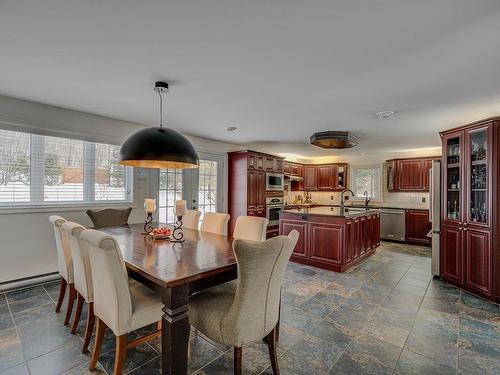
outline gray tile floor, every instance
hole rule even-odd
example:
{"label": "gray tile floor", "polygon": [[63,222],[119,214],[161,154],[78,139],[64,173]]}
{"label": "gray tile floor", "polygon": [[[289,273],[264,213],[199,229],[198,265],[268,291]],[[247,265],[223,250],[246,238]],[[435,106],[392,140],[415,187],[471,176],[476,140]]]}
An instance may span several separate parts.
{"label": "gray tile floor", "polygon": [[[500,374],[500,313],[499,306],[465,293],[441,281],[431,280],[429,250],[420,247],[383,243],[377,253],[351,272],[342,275],[290,262],[284,282],[281,333],[279,348],[279,362],[282,375],[293,374]],[[0,375],[38,374],[87,374],[89,357],[80,353],[85,322],[81,322],[77,336],[70,335],[68,328],[62,325],[64,313],[54,314],[54,301],[57,297],[58,283],[50,283],[23,290],[0,294]],[[220,346],[197,334],[191,333],[189,371],[195,374],[232,374],[232,349]],[[136,375],[160,373],[160,345],[158,341],[144,344],[128,352],[125,372]],[[260,341],[244,348],[244,374],[272,374],[265,345]],[[108,333],[104,343],[98,373],[111,374],[114,358],[114,337]]]}

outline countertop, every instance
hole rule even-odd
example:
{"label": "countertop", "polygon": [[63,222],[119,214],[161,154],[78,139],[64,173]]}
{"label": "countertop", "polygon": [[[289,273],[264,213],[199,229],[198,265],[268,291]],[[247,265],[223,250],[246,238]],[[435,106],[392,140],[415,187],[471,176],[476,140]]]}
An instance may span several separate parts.
{"label": "countertop", "polygon": [[353,217],[366,215],[368,213],[378,212],[379,210],[375,208],[371,208],[365,209],[356,208],[353,210],[347,207],[343,210],[338,206],[307,207],[295,208],[287,208],[285,205],[284,213],[289,213],[308,216],[308,215],[323,216],[327,216],[349,218]]}
{"label": "countertop", "polygon": [[[381,205],[376,204],[372,204],[367,206],[371,209],[392,209],[407,210],[405,209],[412,210],[419,210],[428,211],[430,208],[425,208],[414,206],[405,205],[405,206],[388,205],[380,204]],[[306,204],[302,205],[290,204],[284,206],[285,210],[291,209],[302,208],[321,208],[325,207],[328,208],[333,207],[339,208],[339,205],[326,205],[320,204],[314,203],[316,204]],[[345,205],[346,208],[352,207],[353,208],[365,208],[365,205],[358,205],[355,204],[351,205]]]}

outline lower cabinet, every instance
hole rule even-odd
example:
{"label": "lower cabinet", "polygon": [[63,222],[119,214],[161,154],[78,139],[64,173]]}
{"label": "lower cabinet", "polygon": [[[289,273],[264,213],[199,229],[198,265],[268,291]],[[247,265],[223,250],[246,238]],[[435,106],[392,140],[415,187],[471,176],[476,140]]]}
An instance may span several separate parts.
{"label": "lower cabinet", "polygon": [[462,283],[462,266],[463,242],[462,235],[463,231],[457,226],[441,226],[441,274],[446,279],[458,283]]}
{"label": "lower cabinet", "polygon": [[307,256],[306,251],[307,248],[306,243],[306,238],[307,222],[300,220],[291,220],[281,221],[280,219],[280,226],[279,233],[287,235],[293,230],[297,230],[299,234],[299,238],[293,252],[292,256],[304,258]]}
{"label": "lower cabinet", "polygon": [[310,258],[322,262],[342,265],[342,253],[344,237],[345,234],[344,225],[335,224],[310,222],[308,226],[309,247],[310,251]]}
{"label": "lower cabinet", "polygon": [[431,225],[432,225],[429,221],[429,210],[406,210],[405,215],[406,231],[405,242],[410,243],[426,245],[431,245],[432,239],[429,237],[427,235],[431,229]]}

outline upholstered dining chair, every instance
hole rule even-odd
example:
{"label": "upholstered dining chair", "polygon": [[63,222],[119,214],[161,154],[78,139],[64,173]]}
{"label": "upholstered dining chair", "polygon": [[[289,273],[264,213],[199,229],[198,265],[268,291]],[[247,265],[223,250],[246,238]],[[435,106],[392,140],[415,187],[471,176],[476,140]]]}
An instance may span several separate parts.
{"label": "upholstered dining chair", "polygon": [[91,210],[87,210],[86,212],[95,227],[113,226],[124,225],[128,224],[128,219],[133,208],[129,207],[125,209],[113,209]]}
{"label": "upholstered dining chair", "polygon": [[208,212],[204,214],[204,216],[201,224],[200,231],[207,232],[224,235],[227,235],[227,231],[228,223],[230,216],[229,214]]}
{"label": "upholstered dining chair", "polygon": [[85,333],[83,343],[82,352],[87,353],[94,326],[95,319],[93,305],[93,289],[90,262],[87,249],[85,244],[81,244],[80,235],[86,228],[78,223],[70,222],[65,222],[62,227],[63,233],[65,233],[68,240],[73,262],[74,276],[74,283],[77,296],[77,302],[75,314],[70,333],[75,334],[81,315],[84,301],[87,305],[87,317]]}
{"label": "upholstered dining chair", "polygon": [[190,324],[213,341],[234,347],[234,373],[238,375],[242,374],[242,346],[263,338],[267,341],[273,371],[275,375],[279,374],[276,352],[276,334],[279,318],[280,296],[281,286],[287,264],[300,234],[296,230],[292,230],[288,236],[278,236],[263,242],[258,242],[235,239],[233,243],[233,247],[237,263],[238,279],[206,290],[193,295],[188,302],[188,311]]}
{"label": "upholstered dining chair", "polygon": [[[81,243],[87,248],[90,260],[94,298],[94,312],[97,323],[95,341],[89,366],[90,371],[95,369],[102,345],[104,334],[107,328],[111,329],[116,337],[114,371],[115,375],[123,374],[127,349],[132,348],[146,341],[161,336],[161,321],[163,313],[163,307],[160,296],[148,288],[139,283],[129,286],[127,270],[118,244],[113,237],[97,230],[87,229],[80,234]],[[157,330],[144,336],[128,341],[127,334],[135,330],[157,322]]]}
{"label": "upholstered dining chair", "polygon": [[199,221],[201,214],[201,212],[197,210],[186,210],[184,215],[182,219],[183,223],[183,228],[192,229],[198,230],[199,226]]}
{"label": "upholstered dining chair", "polygon": [[73,263],[70,249],[69,248],[69,243],[67,237],[62,230],[62,226],[67,220],[57,215],[51,215],[48,220],[52,223],[55,236],[56,247],[58,259],[58,268],[61,280],[60,283],[60,289],[55,311],[59,313],[66,293],[66,289],[69,289],[68,303],[64,321],[64,325],[68,325],[70,320],[75,299],[76,293],[74,285],[74,280]]}
{"label": "upholstered dining chair", "polygon": [[239,216],[236,221],[235,226],[233,233],[233,238],[237,239],[241,239],[253,241],[265,241],[267,234],[267,228],[269,221],[267,218],[251,216]]}

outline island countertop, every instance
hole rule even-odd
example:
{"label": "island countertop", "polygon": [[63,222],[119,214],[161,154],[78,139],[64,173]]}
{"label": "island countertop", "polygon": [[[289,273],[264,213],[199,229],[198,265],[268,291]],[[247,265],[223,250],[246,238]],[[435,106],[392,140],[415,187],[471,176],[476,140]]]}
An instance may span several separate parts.
{"label": "island countertop", "polygon": [[328,216],[342,218],[351,218],[365,215],[377,212],[380,210],[373,208],[352,208],[346,207],[342,210],[340,207],[330,206],[325,207],[311,207],[289,208],[285,208],[283,211],[284,213],[295,214],[302,216]]}

